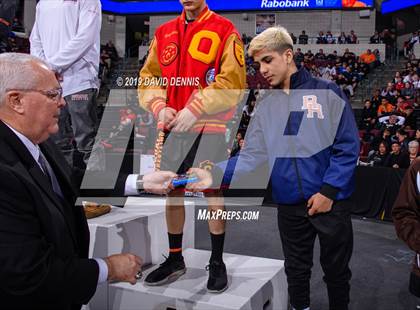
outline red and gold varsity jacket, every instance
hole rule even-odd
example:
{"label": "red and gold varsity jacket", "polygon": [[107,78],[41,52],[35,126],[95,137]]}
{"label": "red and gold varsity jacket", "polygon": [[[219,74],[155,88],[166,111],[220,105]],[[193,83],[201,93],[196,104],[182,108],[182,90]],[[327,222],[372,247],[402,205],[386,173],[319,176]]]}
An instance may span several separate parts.
{"label": "red and gold varsity jacket", "polygon": [[153,113],[156,118],[161,110],[166,106],[174,108],[177,112],[187,107],[198,119],[192,130],[210,133],[224,133],[226,129],[226,124],[232,117],[245,88],[246,76],[244,49],[240,37],[233,24],[225,18],[211,11],[206,7],[195,21],[187,23],[184,11],[181,16],[162,25],[157,29],[149,50],[149,54],[145,63],[139,74],[139,83],[138,90],[140,105]]}

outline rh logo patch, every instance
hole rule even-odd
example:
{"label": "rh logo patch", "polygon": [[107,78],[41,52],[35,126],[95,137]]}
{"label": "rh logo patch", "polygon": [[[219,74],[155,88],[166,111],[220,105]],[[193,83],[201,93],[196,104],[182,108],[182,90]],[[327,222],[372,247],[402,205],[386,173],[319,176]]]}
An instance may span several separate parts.
{"label": "rh logo patch", "polygon": [[170,43],[163,51],[161,55],[161,63],[166,66],[170,65],[176,58],[178,56],[179,50],[178,46],[174,43]]}
{"label": "rh logo patch", "polygon": [[307,115],[306,113],[307,118],[314,118],[314,113],[316,113],[318,119],[324,119],[323,110],[322,112],[322,107],[317,101],[317,96],[313,95],[309,95],[307,96],[303,96],[303,105],[301,109],[303,110],[307,110]]}

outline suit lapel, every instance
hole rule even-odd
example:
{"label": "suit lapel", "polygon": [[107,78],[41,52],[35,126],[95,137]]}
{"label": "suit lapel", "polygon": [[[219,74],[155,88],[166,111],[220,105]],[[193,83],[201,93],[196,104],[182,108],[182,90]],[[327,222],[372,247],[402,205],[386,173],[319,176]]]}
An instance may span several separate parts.
{"label": "suit lapel", "polygon": [[[21,141],[1,120],[0,123],[0,138],[5,140],[15,152],[20,161],[28,171],[32,178],[39,187],[50,199],[53,203],[54,207],[56,207],[62,215],[66,222],[73,239],[77,245],[74,229],[74,221],[69,216],[68,212],[65,211],[66,205],[59,199],[58,195],[54,192],[47,176],[43,172],[24,144]],[[48,151],[42,144],[41,149],[49,162],[52,157]],[[57,165],[55,161],[52,161],[55,169]],[[65,184],[65,188],[72,186]],[[47,155],[43,152],[46,150]]]}

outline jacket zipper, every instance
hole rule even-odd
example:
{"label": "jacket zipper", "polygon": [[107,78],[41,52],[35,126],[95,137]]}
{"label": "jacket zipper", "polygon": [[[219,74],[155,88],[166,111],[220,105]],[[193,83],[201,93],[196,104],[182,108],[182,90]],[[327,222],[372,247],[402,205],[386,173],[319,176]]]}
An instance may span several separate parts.
{"label": "jacket zipper", "polygon": [[[302,199],[302,202],[305,202],[305,198],[302,183],[301,178],[297,165],[297,161],[296,157],[292,157],[294,158],[292,159],[296,174],[298,182],[299,191]],[[286,93],[287,98],[288,102],[288,113],[290,117],[290,97],[291,95]]]}

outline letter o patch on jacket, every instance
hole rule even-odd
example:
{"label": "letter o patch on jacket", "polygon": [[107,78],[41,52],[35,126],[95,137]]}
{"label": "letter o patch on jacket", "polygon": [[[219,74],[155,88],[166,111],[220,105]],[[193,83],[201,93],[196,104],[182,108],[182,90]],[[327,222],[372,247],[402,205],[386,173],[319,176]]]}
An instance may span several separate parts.
{"label": "letter o patch on jacket", "polygon": [[[215,32],[206,30],[202,30],[195,34],[192,39],[189,47],[188,51],[191,57],[206,64],[212,63],[215,59],[217,55],[217,52],[221,42],[219,35]],[[210,40],[210,46],[207,51],[200,50],[203,40]]]}
{"label": "letter o patch on jacket", "polygon": [[169,44],[168,44],[166,48],[162,51],[161,56],[161,63],[166,66],[170,65],[176,58],[178,56],[179,50],[178,46],[174,43],[173,42]]}

